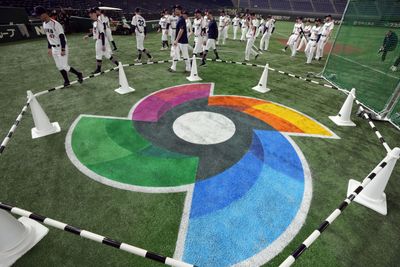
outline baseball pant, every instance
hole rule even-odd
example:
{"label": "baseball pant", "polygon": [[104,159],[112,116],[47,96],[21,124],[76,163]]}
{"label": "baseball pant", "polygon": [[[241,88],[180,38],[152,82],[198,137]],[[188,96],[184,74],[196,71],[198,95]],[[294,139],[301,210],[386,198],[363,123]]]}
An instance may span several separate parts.
{"label": "baseball pant", "polygon": [[240,26],[233,26],[233,40],[236,40],[237,38],[237,34],[239,27]]}
{"label": "baseball pant", "polygon": [[108,41],[112,42],[113,40],[112,32],[110,28],[107,28],[106,31],[106,36],[108,40]]}
{"label": "baseball pant", "polygon": [[247,40],[246,39],[247,30],[249,29],[246,28],[241,28],[241,36],[240,40],[243,41]]}
{"label": "baseball pant", "polygon": [[193,50],[194,55],[195,54],[198,54],[203,52],[203,38],[202,36],[198,36],[194,38],[195,46]]}
{"label": "baseball pant", "polygon": [[169,33],[171,40],[171,44],[173,44],[175,40],[176,36],[176,29],[172,29],[172,27],[169,31]]}
{"label": "baseball pant", "polygon": [[144,49],[144,34],[136,33],[136,38],[137,50],[143,51]]}
{"label": "baseball pant", "polygon": [[176,46],[174,46],[174,53],[173,62],[171,68],[172,70],[176,71],[176,68],[177,62],[180,58],[180,54],[182,53],[183,60],[185,61],[186,69],[186,71],[190,71],[191,69],[191,68],[188,51],[188,44],[184,44],[178,43],[178,45]]}
{"label": "baseball pant", "polygon": [[162,33],[161,40],[164,41],[168,41],[168,30],[166,29],[162,29]]}
{"label": "baseball pant", "polygon": [[292,34],[289,39],[287,44],[288,44],[290,48],[292,53],[291,55],[293,58],[296,54],[297,50],[296,51],[298,44],[298,40],[299,42],[300,36],[297,34]]}
{"label": "baseball pant", "polygon": [[317,45],[316,40],[310,40],[307,44],[305,49],[305,53],[307,58],[307,64],[310,64],[314,55],[316,48],[317,50]]}
{"label": "baseball pant", "polygon": [[307,39],[305,36],[302,36],[302,37],[297,48],[297,51],[299,51],[303,48],[302,47],[307,45],[308,44]]}
{"label": "baseball pant", "polygon": [[61,56],[61,47],[52,47],[52,55],[56,65],[57,69],[61,71],[62,70],[64,70],[68,72],[70,70],[70,66],[68,64],[68,48],[66,45],[65,50],[65,55],[63,56]]}
{"label": "baseball pant", "polygon": [[257,55],[258,53],[252,48],[254,44],[255,39],[253,38],[249,38],[248,37],[247,42],[245,53],[245,60],[250,60],[250,55]]}
{"label": "baseball pant", "polygon": [[321,36],[321,37],[317,45],[317,46],[315,59],[319,60],[318,59],[323,57],[323,53],[324,49],[325,46],[327,41],[327,37],[325,36]]}
{"label": "baseball pant", "polygon": [[110,45],[107,39],[105,41],[105,51],[102,50],[103,47],[102,42],[99,38],[98,40],[97,38],[95,46],[96,54],[96,60],[102,60],[103,56],[108,59],[110,59],[112,55],[112,53]]}
{"label": "baseball pant", "polygon": [[266,50],[264,51],[268,50],[269,44],[270,39],[271,35],[267,30],[263,35],[260,41],[260,50]]}

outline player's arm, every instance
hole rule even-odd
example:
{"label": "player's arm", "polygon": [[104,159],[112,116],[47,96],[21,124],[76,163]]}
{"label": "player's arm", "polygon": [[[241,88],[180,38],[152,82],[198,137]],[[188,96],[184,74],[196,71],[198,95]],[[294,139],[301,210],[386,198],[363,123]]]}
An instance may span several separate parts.
{"label": "player's arm", "polygon": [[147,28],[148,27],[144,26],[144,35],[146,38],[147,34]]}
{"label": "player's arm", "polygon": [[47,41],[48,47],[48,55],[51,56],[52,56],[52,47],[49,41]]}
{"label": "player's arm", "polygon": [[178,34],[175,41],[174,40],[174,45],[177,45],[184,32],[184,30],[183,25],[179,30]]}
{"label": "player's arm", "polygon": [[60,33],[59,36],[60,41],[61,45],[61,55],[63,56],[65,55],[66,43],[66,39],[64,33]]}

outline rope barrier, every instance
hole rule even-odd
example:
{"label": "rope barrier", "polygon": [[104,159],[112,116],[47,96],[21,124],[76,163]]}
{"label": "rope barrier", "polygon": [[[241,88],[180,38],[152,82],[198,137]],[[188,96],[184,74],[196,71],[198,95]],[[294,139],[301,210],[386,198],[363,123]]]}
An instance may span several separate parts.
{"label": "rope barrier", "polygon": [[362,192],[365,188],[377,175],[379,173],[383,170],[388,163],[388,160],[392,158],[388,154],[372,171],[354,191],[340,204],[338,208],[334,210],[318,228],[299,246],[293,252],[285,261],[281,263],[279,267],[289,267],[303,254],[305,250],[309,248],[316,240],[333,222],[337,217],[341,215],[344,210],[354,199],[358,195]]}
{"label": "rope barrier", "polygon": [[385,140],[382,135],[376,127],[372,120],[370,116],[365,110],[360,101],[356,100],[355,101],[358,106],[359,106],[361,113],[360,115],[367,119],[370,126],[375,133],[377,137],[382,144],[388,153],[391,149]]}
{"label": "rope barrier", "polygon": [[0,209],[7,211],[16,215],[26,217],[44,224],[73,234],[81,236],[83,238],[87,239],[122,250],[132,254],[168,265],[178,267],[194,267],[194,265],[179,261],[172,258],[166,257],[125,243],[85,230],[67,224],[44,216],[33,213],[29,211],[25,210],[0,202]]}
{"label": "rope barrier", "polygon": [[24,106],[23,107],[20,113],[4,139],[3,140],[0,146],[0,155],[3,153],[8,143],[12,137],[14,133],[21,121],[23,116],[24,116],[28,107],[30,103],[30,99],[28,99],[28,100]]}

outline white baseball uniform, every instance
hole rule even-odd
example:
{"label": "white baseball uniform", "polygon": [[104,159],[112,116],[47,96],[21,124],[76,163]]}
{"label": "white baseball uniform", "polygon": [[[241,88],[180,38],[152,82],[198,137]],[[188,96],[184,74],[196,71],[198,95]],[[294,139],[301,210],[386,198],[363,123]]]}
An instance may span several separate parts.
{"label": "white baseball uniform", "polygon": [[203,41],[204,43],[203,36],[203,29],[207,27],[205,20],[202,18],[199,19],[195,18],[193,23],[194,31],[194,39],[195,45],[193,53],[196,54],[203,52]]}
{"label": "white baseball uniform", "polygon": [[248,29],[248,27],[246,19],[242,18],[244,19],[241,19],[241,36],[240,40],[242,41],[246,40],[246,36]]}
{"label": "white baseball uniform", "polygon": [[162,16],[164,17],[161,17],[159,23],[161,30],[162,35],[161,38],[162,41],[168,41],[168,31],[167,27],[168,21],[166,16]]}
{"label": "white baseball uniform", "polygon": [[301,31],[304,27],[303,23],[295,23],[293,29],[291,36],[290,36],[288,41],[287,44],[290,48],[292,53],[291,56],[293,57],[296,55],[298,43],[300,40],[300,35]]}
{"label": "white baseball uniform", "polygon": [[170,15],[168,18],[168,23],[170,24],[169,33],[171,39],[171,43],[173,43],[175,41],[176,33],[176,26],[178,19],[178,17],[174,15]]}
{"label": "white baseball uniform", "polygon": [[134,26],[135,26],[135,31],[137,47],[138,50],[142,51],[145,49],[144,46],[145,30],[146,24],[145,20],[141,15],[137,14],[134,16],[133,16],[131,24]]}
{"label": "white baseball uniform", "polygon": [[309,37],[310,37],[310,33],[312,26],[310,25],[306,25],[303,30],[303,34],[304,34],[301,39],[297,48],[297,51],[300,51],[303,46],[306,45],[307,45]]}
{"label": "white baseball uniform", "polygon": [[111,32],[110,23],[110,19],[106,16],[102,14],[102,16],[101,20],[102,20],[104,24],[105,22],[106,27],[105,31],[107,39],[110,41],[113,41],[112,30]]}
{"label": "white baseball uniform", "polygon": [[61,71],[62,70],[69,71],[70,67],[68,63],[68,48],[67,43],[66,43],[65,48],[65,54],[63,57],[61,54],[61,42],[59,36],[60,34],[64,34],[65,40],[67,42],[62,25],[58,22],[52,19],[48,22],[44,22],[43,24],[43,28],[45,32],[47,37],[48,43],[51,47],[53,59],[54,59],[57,69]]}
{"label": "white baseball uniform", "polygon": [[258,54],[253,48],[256,33],[258,24],[258,20],[252,20],[245,23],[250,23],[249,28],[246,35],[247,39],[247,41],[245,53],[245,59],[247,62],[250,58],[250,55],[258,55]]}
{"label": "white baseball uniform", "polygon": [[236,40],[237,38],[237,32],[239,28],[240,22],[240,18],[236,17],[235,16],[232,20],[233,26],[233,40]]}
{"label": "white baseball uniform", "polygon": [[222,44],[226,44],[225,43],[227,32],[227,20],[226,16],[220,16],[219,19],[218,29],[219,31],[217,45],[222,39]]}
{"label": "white baseball uniform", "polygon": [[331,21],[324,24],[321,29],[321,37],[318,43],[317,49],[316,52],[316,57],[314,58],[318,59],[322,57],[323,57],[324,48],[329,38],[330,34],[334,27],[334,23],[335,22]]}
{"label": "white baseball uniform", "polygon": [[317,48],[317,41],[318,37],[321,33],[321,26],[317,26],[315,25],[311,28],[310,33],[310,37],[305,49],[305,53],[307,58],[307,64],[310,64],[312,60],[314,53]]}
{"label": "white baseball uniform", "polygon": [[[105,35],[105,31],[103,23],[99,17],[98,20],[93,23],[93,37],[96,41],[95,45],[96,55],[96,60],[102,60],[103,56],[109,59],[112,57],[112,53],[110,45],[106,36]],[[102,41],[101,34],[104,34],[104,47]],[[103,52],[103,47],[105,48]]]}
{"label": "white baseball uniform", "polygon": [[272,32],[275,26],[275,20],[271,18],[266,21],[264,29],[266,29],[265,30],[262,37],[260,41],[260,50],[264,50],[264,51],[268,50],[270,38],[272,34]]}

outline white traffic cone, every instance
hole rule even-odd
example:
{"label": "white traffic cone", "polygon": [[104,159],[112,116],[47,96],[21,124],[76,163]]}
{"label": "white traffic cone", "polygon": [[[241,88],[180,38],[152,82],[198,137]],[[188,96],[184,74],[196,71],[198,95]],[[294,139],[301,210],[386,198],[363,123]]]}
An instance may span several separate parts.
{"label": "white traffic cone", "polygon": [[203,80],[198,76],[198,75],[196,59],[196,57],[197,56],[193,55],[192,65],[191,68],[191,72],[189,77],[185,77],[188,78],[186,79],[192,82],[199,81]]}
{"label": "white traffic cone", "polygon": [[118,65],[119,71],[119,83],[120,87],[119,88],[114,90],[116,92],[120,94],[125,94],[130,93],[135,91],[135,89],[131,88],[128,83],[123,67],[121,62],[119,62],[119,67]]}
{"label": "white traffic cone", "polygon": [[51,123],[48,117],[38,102],[36,98],[31,91],[27,91],[27,96],[30,100],[30,104],[29,104],[34,122],[35,126],[35,127],[31,129],[32,140],[33,139],[34,139],[57,133],[61,131],[61,129],[58,123],[59,122],[55,122]]}
{"label": "white traffic cone", "polygon": [[261,93],[265,93],[271,90],[268,87],[267,89],[267,84],[268,74],[269,64],[267,63],[264,68],[264,70],[257,86],[253,87],[252,89]]}
{"label": "white traffic cone", "polygon": [[6,211],[0,210],[0,266],[10,266],[14,263],[42,239],[48,232],[48,228],[33,220],[25,217],[20,217],[18,220]]}
{"label": "white traffic cone", "polygon": [[329,116],[330,119],[336,124],[340,126],[356,126],[356,124],[350,120],[352,110],[353,102],[356,97],[355,96],[355,88],[353,88],[350,92],[339,112],[338,115],[334,116]]}
{"label": "white traffic cone", "polygon": [[[400,148],[396,147],[388,153],[387,157],[383,160],[388,163],[373,179],[365,188],[359,195],[357,195],[354,201],[369,208],[374,210],[379,213],[383,215],[387,215],[387,208],[386,195],[384,192],[389,179],[394,168],[396,163],[400,156]],[[351,194],[361,183],[355,180],[351,179],[349,182],[348,188],[347,195]]]}

